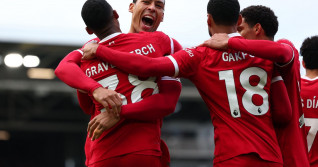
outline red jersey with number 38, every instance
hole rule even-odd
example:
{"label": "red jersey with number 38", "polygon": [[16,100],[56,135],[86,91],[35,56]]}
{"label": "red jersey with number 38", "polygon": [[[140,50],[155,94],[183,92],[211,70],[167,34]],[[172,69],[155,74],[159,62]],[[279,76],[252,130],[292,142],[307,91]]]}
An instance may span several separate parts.
{"label": "red jersey with number 38", "polygon": [[307,77],[303,76],[301,80],[301,92],[302,104],[305,120],[306,131],[307,137],[307,141],[309,154],[310,164],[313,167],[317,167],[318,165],[318,141],[316,135],[317,137],[318,127],[318,78],[311,79]]}
{"label": "red jersey with number 38", "polygon": [[272,121],[269,103],[269,95],[273,69],[273,62],[255,57],[245,53],[234,50],[221,51],[203,47],[197,47],[199,48],[186,49],[168,57],[174,62],[177,76],[188,78],[195,84],[210,111],[212,122],[214,126],[215,154],[214,163],[226,160],[239,155],[251,153],[257,153],[262,159],[274,162],[282,163],[282,158]]}
{"label": "red jersey with number 38", "polygon": [[[92,141],[87,137],[85,146],[86,158],[86,165],[89,165],[101,160],[116,156],[132,153],[160,156],[160,130],[161,120],[148,121],[127,120],[122,120],[114,127],[103,133],[101,137],[94,141]],[[156,77],[144,78],[140,78],[134,75],[128,74],[121,71],[114,66],[106,62],[103,62],[98,59],[88,60],[83,60],[81,66],[82,70],[86,73],[87,76],[92,78],[108,89],[112,89],[121,94],[123,101],[123,105],[140,101],[145,97],[149,96],[158,92],[157,80]],[[161,32],[148,33],[148,32],[139,33],[121,34],[119,33],[113,34],[100,41],[100,44],[116,50],[127,52],[131,52],[151,57],[160,57],[169,54],[173,51],[173,43],[171,38]],[[96,108],[92,118],[99,114],[104,107],[94,100]]]}

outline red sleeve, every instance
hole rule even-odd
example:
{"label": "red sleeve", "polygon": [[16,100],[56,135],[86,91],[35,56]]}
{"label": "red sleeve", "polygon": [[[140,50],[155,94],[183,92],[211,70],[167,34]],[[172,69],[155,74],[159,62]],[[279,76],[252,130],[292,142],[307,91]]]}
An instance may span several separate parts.
{"label": "red sleeve", "polygon": [[108,62],[116,66],[120,69],[128,73],[136,75],[143,77],[156,76],[174,76],[175,70],[175,68],[171,60],[167,57],[150,58],[150,57],[140,55],[131,53],[122,52],[114,50],[111,49],[101,45],[99,45],[96,51],[96,56],[103,61]]}
{"label": "red sleeve", "polygon": [[[275,79],[272,82],[270,92],[270,99],[272,115],[274,124],[277,125],[281,125],[286,124],[291,120],[292,116],[292,110],[290,101],[288,95],[286,87],[282,79],[278,79],[275,83]],[[282,76],[278,76],[274,78],[282,78],[280,77]]]}
{"label": "red sleeve", "polygon": [[82,93],[77,90],[77,95],[79,103],[79,104],[81,108],[84,112],[85,113],[89,115],[92,115],[95,109],[95,106],[92,100],[88,95],[87,93]]}
{"label": "red sleeve", "polygon": [[139,102],[122,106],[121,117],[129,119],[146,120],[151,120],[160,119],[167,115],[168,115],[174,112],[175,110],[176,105],[181,92],[181,83],[175,80],[162,80],[158,82],[159,89],[160,91],[159,93],[146,98]]}
{"label": "red sleeve", "polygon": [[241,38],[237,38],[233,37],[235,38],[230,38],[228,42],[228,47],[232,49],[242,51],[261,58],[271,60],[271,61],[284,64],[290,62],[293,58],[293,51],[291,47],[287,45],[281,44],[273,41],[265,40],[249,40]]}
{"label": "red sleeve", "polygon": [[173,54],[174,54],[174,53],[179,51],[183,49],[181,45],[177,40],[173,39],[171,40],[173,40],[173,44],[174,48],[173,46],[174,50],[170,53]]}
{"label": "red sleeve", "polygon": [[58,78],[71,87],[85,91],[91,93],[97,88],[102,86],[94,80],[85,75],[85,74],[79,66],[80,64],[82,55],[80,51],[74,51],[70,53],[65,57],[64,57],[55,70],[55,74]]}

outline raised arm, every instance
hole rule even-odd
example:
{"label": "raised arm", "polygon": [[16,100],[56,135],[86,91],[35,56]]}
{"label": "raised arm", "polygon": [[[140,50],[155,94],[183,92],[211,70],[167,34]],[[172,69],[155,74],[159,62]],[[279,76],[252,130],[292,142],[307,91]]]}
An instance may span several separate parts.
{"label": "raised arm", "polygon": [[73,88],[82,90],[91,93],[97,88],[102,86],[94,80],[85,75],[85,74],[79,66],[81,61],[82,55],[80,51],[76,50],[77,51],[73,51],[63,58],[55,70],[55,75],[61,80],[68,85]]}
{"label": "raised arm", "polygon": [[264,59],[267,59],[280,64],[285,64],[290,62],[293,58],[293,52],[292,48],[288,45],[279,43],[273,41],[265,40],[249,40],[241,38],[230,38],[228,42],[228,45],[230,49],[239,50],[253,55]]}
{"label": "raised arm", "polygon": [[128,73],[136,75],[143,77],[156,76],[175,76],[175,70],[174,63],[167,57],[150,58],[150,57],[140,55],[131,53],[116,51],[101,45],[95,44],[88,44],[83,48],[84,54],[84,59],[91,59],[93,55],[102,60],[103,61],[108,62],[116,66],[120,69]]}
{"label": "raised arm", "polygon": [[159,93],[146,98],[139,102],[122,106],[121,117],[124,118],[128,119],[145,120],[152,120],[161,119],[165,116],[170,114],[174,112],[178,100],[181,92],[181,87],[182,87],[180,82],[173,78],[171,78],[167,80],[167,77],[164,77],[164,80],[159,81],[158,84],[159,89]]}
{"label": "raised arm", "polygon": [[119,112],[122,104],[121,105],[121,100],[120,98],[115,91],[105,89],[101,89],[102,85],[97,82],[93,79],[85,75],[85,74],[79,66],[81,61],[82,55],[81,51],[77,50],[70,53],[65,57],[64,57],[55,70],[55,75],[61,80],[68,85],[76,89],[82,90],[89,93],[90,94],[99,102],[106,108],[106,110],[110,111],[109,106],[111,106],[114,110],[114,112]]}
{"label": "raised arm", "polygon": [[280,64],[285,64],[290,62],[293,58],[293,50],[289,45],[267,40],[252,40],[241,38],[235,37],[229,38],[228,34],[222,33],[218,33],[213,35],[210,39],[206,41],[202,44],[199,46],[204,46],[216,49],[232,49],[237,50],[251,54],[251,55],[265,59],[267,59]]}

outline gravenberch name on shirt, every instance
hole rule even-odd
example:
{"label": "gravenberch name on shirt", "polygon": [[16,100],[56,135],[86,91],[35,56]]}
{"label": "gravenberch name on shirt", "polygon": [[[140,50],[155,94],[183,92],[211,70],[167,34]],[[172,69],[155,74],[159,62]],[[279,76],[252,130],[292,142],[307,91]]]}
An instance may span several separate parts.
{"label": "gravenberch name on shirt", "polygon": [[[89,77],[91,77],[100,73],[108,70],[110,65],[111,68],[115,68],[115,66],[107,63],[108,62],[102,62],[90,67],[85,70],[86,75]],[[134,53],[142,55],[147,55],[155,52],[155,49],[152,44],[148,44],[148,45],[142,47],[134,50],[129,53]]]}

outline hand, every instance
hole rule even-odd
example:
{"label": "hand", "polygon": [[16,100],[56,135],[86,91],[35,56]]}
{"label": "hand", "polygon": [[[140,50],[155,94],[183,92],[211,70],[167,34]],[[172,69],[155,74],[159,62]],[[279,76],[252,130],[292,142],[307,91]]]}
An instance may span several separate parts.
{"label": "hand", "polygon": [[92,59],[96,57],[96,51],[99,45],[96,43],[89,43],[85,45],[83,49],[82,47],[83,55],[82,59],[87,60],[88,60]]}
{"label": "hand", "polygon": [[215,49],[224,50],[228,49],[228,42],[229,38],[228,34],[222,33],[217,33],[215,34],[208,40],[203,43],[204,44],[198,45],[200,46],[211,47],[209,48]]}
{"label": "hand", "polygon": [[100,114],[95,117],[89,122],[87,130],[92,141],[96,140],[95,139],[99,138],[104,131],[109,129],[115,125],[120,119],[117,117],[112,113],[105,112],[101,112]]}
{"label": "hand", "polygon": [[107,113],[108,112],[112,112],[115,116],[119,117],[119,116],[121,109],[122,104],[122,100],[119,94],[115,91],[101,87],[99,87],[93,91],[93,95],[94,99],[105,107]]}

